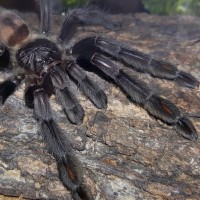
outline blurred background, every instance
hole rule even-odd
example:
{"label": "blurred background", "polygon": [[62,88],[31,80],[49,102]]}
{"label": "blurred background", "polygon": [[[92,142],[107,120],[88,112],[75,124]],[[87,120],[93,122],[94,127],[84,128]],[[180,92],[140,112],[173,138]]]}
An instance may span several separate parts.
{"label": "blurred background", "polygon": [[[146,12],[153,14],[164,15],[193,15],[200,16],[200,0],[122,0],[124,1],[118,0],[54,0],[55,4],[55,9],[58,11],[62,10],[64,5],[66,10],[70,7],[78,7],[83,6],[94,5],[104,10],[113,14],[124,13],[129,14],[127,13]],[[4,7],[11,8],[15,8],[20,10],[31,11],[35,11],[38,9],[35,0],[0,0],[0,5]]]}
{"label": "blurred background", "polygon": [[99,6],[107,11],[114,13],[120,12],[125,13],[125,12],[130,13],[145,11],[147,11],[151,13],[151,14],[168,15],[175,15],[179,14],[184,15],[199,15],[200,17],[200,0],[122,0],[124,1],[118,0],[90,0],[92,1],[84,0],[63,0],[64,5],[67,6],[73,6],[89,4],[95,4]]}
{"label": "blurred background", "polygon": [[167,15],[174,15],[178,14],[185,15],[199,15],[200,17],[200,0],[142,0],[147,10],[148,9],[152,14]]}

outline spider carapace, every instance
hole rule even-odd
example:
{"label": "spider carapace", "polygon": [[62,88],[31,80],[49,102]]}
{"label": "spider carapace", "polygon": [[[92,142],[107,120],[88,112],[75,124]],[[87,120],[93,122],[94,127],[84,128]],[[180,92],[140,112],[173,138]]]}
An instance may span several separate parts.
{"label": "spider carapace", "polygon": [[[197,133],[193,125],[187,116],[183,113],[171,102],[163,98],[158,96],[143,82],[130,76],[124,72],[117,66],[116,61],[121,63],[133,70],[149,74],[154,77],[175,81],[183,86],[193,88],[198,86],[198,82],[194,77],[187,73],[179,70],[173,65],[167,62],[154,60],[148,55],[133,49],[128,49],[121,46],[115,41],[102,37],[94,37],[86,38],[81,40],[71,47],[70,51],[65,51],[65,45],[73,36],[76,29],[79,25],[101,25],[109,29],[116,29],[118,26],[110,20],[105,14],[98,10],[92,9],[75,9],[68,12],[57,38],[57,43],[48,39],[51,32],[52,4],[52,0],[39,0],[40,12],[40,25],[41,29],[40,33],[32,35],[28,27],[22,18],[12,12],[5,10],[1,10],[0,19],[0,24],[1,28],[0,33],[0,58],[1,70],[4,70],[14,63],[15,74],[0,84],[0,101],[2,105],[11,94],[17,89],[21,82],[25,81],[25,90],[24,95],[26,106],[34,110],[34,116],[37,122],[39,132],[42,136],[50,153],[53,155],[56,161],[60,179],[64,185],[71,191],[73,200],[90,200],[94,198],[90,191],[84,182],[79,162],[75,157],[72,147],[65,134],[54,121],[49,101],[50,95],[55,95],[59,101],[67,118],[74,124],[80,124],[84,116],[84,110],[70,86],[72,81],[78,85],[83,94],[99,109],[106,108],[107,101],[107,97],[103,90],[90,78],[84,70],[82,63],[87,63],[100,71],[108,77],[129,96],[131,100],[146,109],[149,114],[161,120],[169,125],[174,126],[177,132],[186,139],[193,140],[197,140]],[[12,56],[8,53],[12,51]]]}

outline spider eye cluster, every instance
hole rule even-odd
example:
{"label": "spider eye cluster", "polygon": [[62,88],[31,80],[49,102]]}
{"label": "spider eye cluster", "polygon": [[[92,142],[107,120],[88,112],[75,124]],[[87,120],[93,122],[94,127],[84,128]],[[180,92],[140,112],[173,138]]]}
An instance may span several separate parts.
{"label": "spider eye cluster", "polygon": [[24,68],[26,70],[30,70],[36,73],[36,74],[40,74],[43,71],[44,67],[48,66],[49,65],[55,61],[57,61],[61,60],[61,53],[58,47],[52,42],[46,39],[37,39],[33,41],[26,44],[21,48],[17,51],[16,58],[20,67]]}

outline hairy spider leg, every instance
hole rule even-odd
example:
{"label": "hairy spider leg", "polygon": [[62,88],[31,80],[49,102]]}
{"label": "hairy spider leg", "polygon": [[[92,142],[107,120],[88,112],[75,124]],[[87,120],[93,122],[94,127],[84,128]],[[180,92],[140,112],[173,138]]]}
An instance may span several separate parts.
{"label": "hairy spider leg", "polygon": [[41,31],[43,34],[47,34],[49,33],[51,29],[52,17],[53,4],[52,0],[39,0],[40,12],[40,25]]}
{"label": "hairy spider leg", "polygon": [[67,73],[71,76],[69,77],[72,78],[86,97],[88,97],[90,100],[97,108],[102,109],[106,109],[107,105],[107,97],[103,90],[89,78],[85,72],[74,62],[70,62],[67,66],[66,69]]}
{"label": "hairy spider leg", "polygon": [[0,105],[3,105],[8,97],[13,94],[24,78],[24,75],[19,75],[21,74],[14,76],[6,80],[0,84]]}
{"label": "hairy spider leg", "polygon": [[37,87],[31,86],[27,88],[28,94],[25,98],[30,98],[30,95],[33,95],[33,104],[35,117],[37,121],[39,133],[41,134],[49,151],[54,157],[56,159],[59,175],[62,182],[70,191],[71,189],[72,195],[74,200],[92,200],[93,198],[90,193],[90,191],[88,191],[83,183],[83,178],[82,176],[80,164],[73,153],[72,148],[65,134],[54,121],[48,95],[45,91],[43,87],[39,85]]}
{"label": "hairy spider leg", "polygon": [[0,58],[5,52],[5,46],[4,45],[0,43]]}
{"label": "hairy spider leg", "polygon": [[83,9],[73,9],[67,12],[67,16],[62,26],[58,40],[62,43],[70,40],[76,31],[79,26],[84,25],[88,25],[90,26],[95,25],[99,25],[103,26],[108,29],[114,30],[119,29],[120,25],[119,23],[116,23],[110,20],[106,14],[96,9],[92,8],[87,8]]}
{"label": "hairy spider leg", "polygon": [[4,45],[0,43],[0,71],[6,70],[9,66],[10,55],[8,50]]}
{"label": "hairy spider leg", "polygon": [[149,55],[145,54],[134,49],[128,49],[121,47],[115,43],[111,42],[107,39],[100,37],[96,37],[98,38],[93,38],[95,46],[96,46],[102,50],[102,51],[107,53],[115,58],[119,59],[121,61],[126,64],[126,66],[139,71],[149,73],[151,76],[166,79],[175,81],[182,86],[193,88],[197,87],[199,83],[194,77],[187,73],[183,71],[178,70],[174,65],[165,61],[159,61],[154,59]]}
{"label": "hairy spider leg", "polygon": [[198,136],[196,131],[194,127],[188,118],[184,116],[180,111],[174,104],[167,100],[153,94],[151,90],[142,82],[138,80],[135,80],[131,78],[121,70],[116,68],[116,64],[111,60],[107,57],[100,54],[95,54],[91,59],[91,63],[101,69],[104,73],[112,78],[131,98],[135,102],[141,105],[153,116],[160,119],[165,122],[174,125],[178,133],[184,137],[191,140],[196,140]]}
{"label": "hairy spider leg", "polygon": [[[43,84],[41,84],[40,77],[36,75],[28,75],[25,81],[26,85],[26,89],[25,96],[26,105],[34,109],[35,118],[37,121],[39,133],[41,134],[49,151],[54,157],[56,160],[60,180],[61,180],[65,187],[72,191],[72,195],[74,200],[92,200],[93,198],[90,192],[84,184],[84,181],[82,177],[82,171],[79,163],[72,151],[72,148],[69,141],[68,142],[67,136],[59,127],[54,121],[49,101],[50,94],[47,93],[45,88]],[[55,89],[55,93],[58,94],[59,101],[63,101],[61,103],[63,107],[66,111],[68,116],[70,117],[68,109],[73,109],[76,102],[80,106],[76,100],[68,89],[69,84],[66,72],[63,72],[62,68],[56,65],[49,73],[52,80],[52,84]],[[80,111],[79,116],[82,112],[81,119],[83,116],[83,110],[81,106],[78,111]],[[77,111],[76,109],[75,113],[76,115]]]}
{"label": "hairy spider leg", "polygon": [[[108,76],[113,79],[116,84],[130,97],[132,101],[142,106],[153,116],[161,120],[170,125],[174,125],[178,133],[184,137],[191,140],[196,140],[198,136],[196,131],[194,127],[188,118],[184,116],[174,104],[167,100],[154,94],[153,94],[152,90],[141,81],[134,79],[130,77],[121,70],[112,59],[104,55],[93,45],[94,43],[91,44],[91,37],[89,40],[85,40],[77,43],[72,50],[72,53],[79,59],[84,59],[91,63],[98,68],[104,72],[104,74]],[[87,53],[85,55],[84,49],[87,49]]]}
{"label": "hairy spider leg", "polygon": [[84,111],[82,107],[78,102],[78,101],[74,95],[73,96],[73,91],[71,91],[71,82],[66,72],[58,65],[57,65],[49,72],[50,74],[51,79],[55,92],[55,94],[58,100],[62,106],[64,112],[70,121],[75,124],[79,124],[82,122],[84,115]]}
{"label": "hairy spider leg", "polygon": [[96,50],[94,51],[100,50],[125,64],[125,66],[138,71],[141,72],[150,74],[151,76],[160,78],[165,79],[172,80],[178,83],[179,85],[191,88],[196,88],[199,84],[199,83],[194,77],[187,73],[183,71],[178,70],[175,66],[167,62],[163,61],[159,61],[154,59],[149,55],[145,54],[134,49],[127,49],[118,45],[117,43],[108,39],[101,37],[91,37],[82,40],[74,46],[74,52],[80,48],[85,48],[86,45],[87,47],[88,48]]}

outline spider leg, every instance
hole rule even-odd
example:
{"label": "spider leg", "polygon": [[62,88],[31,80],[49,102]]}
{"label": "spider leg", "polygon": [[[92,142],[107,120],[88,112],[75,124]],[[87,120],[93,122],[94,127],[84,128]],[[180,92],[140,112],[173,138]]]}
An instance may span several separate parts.
{"label": "spider leg", "polygon": [[142,106],[153,116],[161,120],[170,125],[174,125],[178,133],[184,137],[191,140],[197,140],[197,133],[194,127],[188,118],[184,116],[174,104],[167,100],[154,94],[149,87],[145,85],[142,81],[137,80],[130,77],[117,67],[115,62],[109,58],[99,53],[95,53],[95,54],[91,51],[87,51],[87,53],[80,52],[78,59],[82,58],[90,62],[95,66],[99,68],[105,74],[114,80],[115,83],[130,97],[132,101]]}
{"label": "spider leg", "polygon": [[81,41],[74,46],[73,51],[74,53],[82,51],[81,49],[85,48],[90,49],[95,49],[95,51],[102,51],[102,52],[107,54],[120,61],[130,68],[141,72],[145,72],[150,74],[151,76],[165,79],[172,80],[176,82],[182,86],[193,88],[198,87],[199,83],[194,77],[187,73],[183,71],[178,70],[175,66],[167,62],[163,61],[159,61],[154,59],[149,55],[145,54],[134,49],[127,49],[120,46],[115,42],[111,42],[111,41],[105,38],[99,37],[90,37],[92,38],[87,38]]}
{"label": "spider leg", "polygon": [[78,85],[79,87],[85,95],[86,96],[87,96],[96,107],[100,109],[105,109],[107,104],[107,97],[103,90],[98,87],[93,81],[88,78],[86,74],[76,63],[72,62],[70,62],[67,66],[67,71],[72,78],[73,78]]}
{"label": "spider leg", "polygon": [[57,38],[62,42],[70,40],[74,34],[74,33],[79,26],[84,25],[99,25],[103,26],[108,29],[114,29],[119,28],[119,24],[114,22],[110,20],[109,16],[102,12],[96,9],[92,8],[87,8],[83,9],[73,9],[69,11],[68,10],[67,16],[62,26],[59,37]]}
{"label": "spider leg", "polygon": [[5,81],[0,84],[0,105],[3,105],[8,97],[13,94],[24,78],[24,75],[19,75],[21,74],[17,75]]}
{"label": "spider leg", "polygon": [[5,52],[5,46],[4,45],[0,43],[0,56],[2,56]]}
{"label": "spider leg", "polygon": [[0,42],[0,71],[1,71],[7,68],[9,64],[10,56],[8,49],[2,44]]}
{"label": "spider leg", "polygon": [[70,88],[71,82],[67,74],[61,67],[57,65],[52,70],[51,68],[50,75],[51,79],[55,92],[55,96],[56,94],[57,98],[62,106],[64,112],[71,122],[75,124],[78,124],[82,122],[84,115],[84,111],[82,107],[78,102],[78,101],[74,95]]}
{"label": "spider leg", "polygon": [[[78,170],[78,163],[74,156],[73,159],[71,155],[71,157],[66,157],[68,158],[58,161],[57,163],[59,175],[60,180],[62,181],[65,187],[70,188],[69,181],[70,183],[70,179],[73,180],[78,178],[76,176],[79,174],[80,177],[81,169],[79,168]],[[76,186],[73,188],[71,188],[73,200],[94,200],[94,199],[92,195],[88,189],[79,181],[79,183],[78,187]],[[67,162],[69,162],[71,166],[71,168],[70,169],[67,165]],[[75,172],[73,172],[74,170]],[[76,168],[76,171],[75,170]],[[82,177],[81,178],[82,180]]]}
{"label": "spider leg", "polygon": [[40,24],[41,32],[45,34],[48,34],[49,33],[51,28],[52,14],[52,9],[53,11],[52,6],[53,6],[52,4],[52,0],[39,0],[40,12]]}
{"label": "spider leg", "polygon": [[73,154],[71,145],[63,132],[58,125],[54,122],[52,111],[50,106],[49,97],[41,85],[31,85],[32,86],[28,86],[27,91],[25,98],[29,98],[33,97],[32,101],[34,110],[35,117],[37,121],[39,133],[41,134],[46,144],[49,151],[53,155],[56,160],[60,179],[66,188],[67,187],[71,191],[73,196],[75,200],[88,200],[93,199],[91,196],[90,191],[88,191],[83,183],[83,179],[81,173],[80,164]]}

